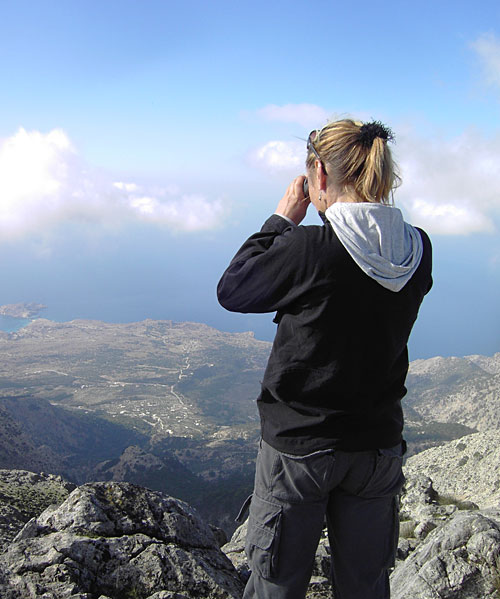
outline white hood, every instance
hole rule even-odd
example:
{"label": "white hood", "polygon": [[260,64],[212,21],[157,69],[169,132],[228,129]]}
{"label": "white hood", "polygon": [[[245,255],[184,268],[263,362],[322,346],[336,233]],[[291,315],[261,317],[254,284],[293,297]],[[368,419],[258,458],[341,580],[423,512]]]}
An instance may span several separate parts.
{"label": "white hood", "polygon": [[423,244],[420,234],[415,228],[404,221],[400,210],[391,206],[375,203],[359,203],[337,202],[327,209],[325,215],[340,240],[353,259],[364,272],[384,287],[395,292],[401,290],[411,277],[419,265],[423,251]]}

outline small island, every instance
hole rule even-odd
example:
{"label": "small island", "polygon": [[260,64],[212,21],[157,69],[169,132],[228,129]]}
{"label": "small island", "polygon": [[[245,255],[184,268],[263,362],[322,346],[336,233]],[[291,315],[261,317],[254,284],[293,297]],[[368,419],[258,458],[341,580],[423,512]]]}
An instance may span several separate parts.
{"label": "small island", "polygon": [[0,315],[18,319],[30,319],[38,316],[41,311],[47,308],[45,305],[32,302],[30,303],[21,303],[9,304],[0,306]]}

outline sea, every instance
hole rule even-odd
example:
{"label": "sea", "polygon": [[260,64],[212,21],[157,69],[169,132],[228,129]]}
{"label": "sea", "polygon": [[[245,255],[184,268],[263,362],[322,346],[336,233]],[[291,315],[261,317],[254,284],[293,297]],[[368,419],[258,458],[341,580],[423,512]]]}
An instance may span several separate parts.
{"label": "sea", "polygon": [[21,318],[16,318],[4,315],[0,315],[0,331],[9,332],[7,333],[15,332],[30,323],[33,319]]}

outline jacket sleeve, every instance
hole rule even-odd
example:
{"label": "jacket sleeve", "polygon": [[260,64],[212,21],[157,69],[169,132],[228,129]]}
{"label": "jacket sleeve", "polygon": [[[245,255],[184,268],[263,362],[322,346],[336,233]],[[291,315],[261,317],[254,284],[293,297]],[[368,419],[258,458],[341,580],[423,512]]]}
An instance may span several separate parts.
{"label": "jacket sleeve", "polygon": [[287,221],[278,215],[273,215],[264,224],[261,231],[251,236],[242,246],[232,260],[219,282],[217,289],[218,300],[223,307],[230,311],[248,313],[260,313],[277,311],[297,301],[307,288],[308,278],[303,271],[307,264],[304,258],[305,248],[303,243],[300,227],[290,225]]}

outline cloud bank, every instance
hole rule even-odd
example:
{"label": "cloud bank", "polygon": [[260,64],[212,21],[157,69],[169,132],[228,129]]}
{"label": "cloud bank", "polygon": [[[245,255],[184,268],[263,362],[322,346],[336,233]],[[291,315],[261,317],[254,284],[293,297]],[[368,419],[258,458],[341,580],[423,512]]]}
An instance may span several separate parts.
{"label": "cloud bank", "polygon": [[[454,139],[424,139],[414,132],[409,132],[399,137],[395,150],[403,177],[403,185],[395,194],[396,203],[404,208],[411,222],[426,229],[429,233],[451,235],[462,235],[474,233],[491,233],[497,230],[496,222],[500,217],[500,134],[490,138],[473,131],[469,131]],[[286,172],[291,177],[305,171],[305,144],[301,142],[275,141],[266,143],[252,153],[252,164],[268,171],[270,176],[278,172]]]}
{"label": "cloud bank", "polygon": [[210,200],[201,195],[185,194],[174,188],[147,190],[132,182],[115,182],[87,166],[78,154],[64,130],[56,129],[44,134],[38,131],[30,131],[20,128],[14,135],[0,142],[0,234],[3,240],[16,239],[39,233],[44,233],[68,223],[83,223],[116,226],[132,222],[144,222],[180,231],[193,232],[218,227],[225,215],[225,207],[220,199]]}
{"label": "cloud bank", "polygon": [[474,233],[494,233],[497,229],[496,222],[500,216],[500,135],[488,138],[474,131],[469,131],[456,138],[447,140],[424,139],[410,133],[399,139],[397,147],[403,179],[403,185],[396,193],[396,202],[402,204],[414,224],[421,226],[431,233],[454,235],[462,235]]}

